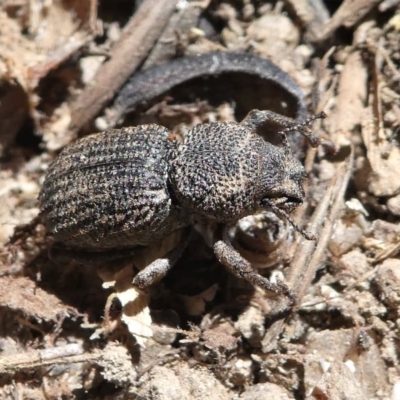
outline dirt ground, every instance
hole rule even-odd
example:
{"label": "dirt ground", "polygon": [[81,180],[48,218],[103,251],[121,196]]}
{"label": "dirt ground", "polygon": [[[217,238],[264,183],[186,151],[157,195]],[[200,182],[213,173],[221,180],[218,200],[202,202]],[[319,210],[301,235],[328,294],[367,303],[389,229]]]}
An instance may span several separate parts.
{"label": "dirt ground", "polygon": [[[0,399],[282,399],[400,399],[400,0],[293,0],[271,1],[244,0],[208,1],[146,0],[142,1],[112,0],[1,0],[0,11]],[[305,93],[310,113],[325,111],[329,117],[314,124],[314,132],[335,144],[337,153],[305,146],[300,156],[308,172],[305,203],[292,215],[299,225],[316,234],[317,241],[308,241],[276,216],[266,213],[242,220],[232,233],[235,246],[269,279],[285,279],[299,299],[292,312],[281,313],[286,300],[243,283],[225,271],[200,235],[196,232],[183,256],[168,276],[147,294],[139,293],[130,284],[135,273],[176,245],[180,231],[138,254],[133,264],[99,268],[72,263],[55,263],[48,258],[49,239],[38,219],[38,194],[47,168],[60,150],[80,136],[109,127],[110,103],[129,76],[137,70],[181,56],[205,53],[218,50],[247,51],[271,60],[292,76]],[[202,98],[185,105],[166,95],[161,102],[135,116],[135,121],[158,122],[178,132],[201,122],[235,120],[235,104],[229,99],[217,106]]]}

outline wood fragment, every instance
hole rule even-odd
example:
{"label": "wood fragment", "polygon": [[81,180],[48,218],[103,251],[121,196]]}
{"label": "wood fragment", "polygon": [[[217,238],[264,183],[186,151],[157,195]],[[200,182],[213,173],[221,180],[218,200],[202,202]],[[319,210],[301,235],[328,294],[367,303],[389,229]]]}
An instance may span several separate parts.
{"label": "wood fragment", "polygon": [[397,255],[400,251],[400,237],[396,242],[388,244],[389,245],[377,253],[372,261],[373,265],[381,262],[387,259],[392,257],[396,257]]}
{"label": "wood fragment", "polygon": [[399,5],[400,5],[400,0],[384,0],[379,6],[379,11],[382,12],[386,12],[386,11]]}
{"label": "wood fragment", "polygon": [[81,344],[73,343],[75,344],[68,344],[64,346],[34,351],[28,351],[24,353],[7,355],[0,357],[0,374],[11,374],[23,369],[29,369],[53,365],[57,365],[70,363],[91,362],[99,359],[103,356],[100,351],[95,351],[91,353],[85,353]]}
{"label": "wood fragment", "polygon": [[362,54],[358,51],[350,54],[347,58],[342,72],[340,75],[338,86],[338,93],[334,111],[329,119],[331,140],[338,145],[347,145],[351,139],[352,134],[361,124],[363,117],[365,105],[367,101],[367,85],[368,75],[366,66],[362,59]]}
{"label": "wood fragment", "polygon": [[398,172],[398,168],[400,156],[400,149],[396,146],[391,146],[390,140],[386,135],[383,126],[383,114],[381,96],[381,92],[383,84],[381,75],[376,61],[380,58],[379,46],[377,52],[373,69],[371,88],[369,98],[369,107],[365,108],[362,120],[362,137],[367,150],[367,155],[372,171],[368,179],[368,191],[377,197],[390,196],[397,194],[400,190],[400,181]]}
{"label": "wood fragment", "polygon": [[[318,268],[324,257],[327,248],[328,242],[331,237],[335,223],[344,204],[344,197],[353,169],[353,154],[349,154],[351,155],[337,167],[336,173],[332,183],[332,192],[329,203],[330,209],[326,214],[321,210],[315,221],[313,221],[315,229],[322,228],[319,238],[311,259],[307,267],[306,266],[300,274],[296,269],[297,266],[295,262],[288,280],[293,286],[300,302],[315,275]],[[303,251],[299,249],[300,254]],[[319,232],[315,231],[316,235]]]}
{"label": "wood fragment", "polygon": [[332,37],[332,36],[338,28],[342,26],[347,28],[351,28],[361,21],[364,17],[378,5],[382,0],[345,0],[340,6],[331,19],[325,26],[316,39],[320,42],[327,40]]}
{"label": "wood fragment", "polygon": [[329,64],[333,55],[335,52],[335,47],[331,47],[321,59],[317,58],[312,60],[312,70],[317,78],[312,93],[312,108],[315,113],[319,113],[327,109],[329,103],[334,96],[337,85],[338,78],[337,75],[333,75],[329,68]]}
{"label": "wood fragment", "polygon": [[87,87],[71,106],[71,118],[70,129],[72,136],[76,135],[80,129],[90,122],[113,97],[123,84],[144,59],[163,29],[176,8],[178,0],[146,0],[132,17],[125,28],[118,43],[114,47],[111,52],[110,59],[101,67],[96,76],[93,85]]}
{"label": "wood fragment", "polygon": [[[17,315],[22,315],[23,319],[33,321],[39,324],[43,322],[54,322],[64,315],[79,315],[77,311],[70,306],[65,305],[62,301],[52,294],[47,292],[36,285],[33,281],[26,277],[5,276],[0,278],[0,303],[1,307],[5,307]],[[31,328],[37,324],[30,325]],[[27,321],[24,325],[28,325]]]}
{"label": "wood fragment", "polygon": [[151,52],[147,58],[143,66],[143,70],[153,65],[160,64],[167,61],[176,55],[179,39],[178,35],[189,35],[191,29],[197,26],[198,21],[203,9],[199,4],[194,4],[193,2],[189,2],[185,7],[183,7],[171,17],[167,25],[154,46]]}
{"label": "wood fragment", "polygon": [[[42,79],[58,68],[81,48],[91,42],[94,37],[93,32],[89,32],[86,23],[88,17],[78,12],[80,6],[78,2],[63,5],[59,2],[31,2],[36,4],[27,6],[23,29],[16,19],[13,12],[9,13],[2,11],[3,3],[0,0],[0,24],[1,28],[0,41],[0,136],[0,154],[11,145],[30,115],[33,120],[37,132],[42,134],[43,110],[39,113],[37,108],[40,102],[38,94],[38,86]],[[34,13],[31,9],[35,9]]]}

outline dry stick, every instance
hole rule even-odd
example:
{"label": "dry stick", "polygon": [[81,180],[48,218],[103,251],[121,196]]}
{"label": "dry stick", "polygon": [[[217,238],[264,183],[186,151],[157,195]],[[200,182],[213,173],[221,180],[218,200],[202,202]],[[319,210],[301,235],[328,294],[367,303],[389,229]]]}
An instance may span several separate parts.
{"label": "dry stick", "polygon": [[331,18],[320,31],[317,40],[322,41],[328,40],[339,27],[343,26],[346,28],[351,28],[361,21],[367,14],[381,3],[382,0],[344,0]]}
{"label": "dry stick", "polygon": [[25,353],[8,355],[0,357],[0,374],[11,374],[23,369],[28,369],[46,366],[47,365],[57,365],[71,363],[87,362],[99,359],[102,357],[102,352],[96,350],[91,353],[85,352],[80,344],[69,344],[67,345],[43,350],[31,351]]}
{"label": "dry stick", "polygon": [[110,100],[111,100],[129,77],[138,67],[152,47],[176,8],[178,0],[145,0],[138,10],[130,20],[124,29],[120,39],[115,45],[112,50],[110,59],[104,63],[96,75],[95,80],[92,85],[86,88],[71,106],[71,118],[70,129],[74,135],[84,126],[93,120]]}
{"label": "dry stick", "polygon": [[189,35],[190,30],[198,25],[198,21],[205,8],[209,4],[200,5],[192,2],[183,7],[171,17],[169,21],[146,60],[143,66],[143,69],[165,62],[172,58],[176,55],[177,48],[177,44],[180,40],[178,35]]}
{"label": "dry stick", "polygon": [[98,0],[90,0],[90,4],[89,19],[88,23],[90,28],[93,33],[96,33],[97,29],[97,16],[98,4]]}
{"label": "dry stick", "polygon": [[[320,113],[326,108],[329,101],[332,97],[333,93],[337,86],[336,82],[333,82],[327,90],[323,89],[316,85],[313,90],[313,97],[317,99],[313,108],[316,113]],[[323,72],[327,71],[328,61],[333,52],[332,48],[323,56],[322,61],[314,60],[314,64],[313,71],[317,76],[318,85],[325,80],[323,76]],[[317,148],[309,148],[304,163],[305,169],[307,173],[311,172],[313,168],[317,152]],[[303,221],[305,213],[307,209],[307,204],[304,204],[304,207],[297,208],[294,215],[296,221]],[[318,133],[321,130],[322,120],[318,120],[314,128]],[[310,182],[306,181],[304,187],[306,193],[309,183]],[[324,93],[322,99],[320,94],[321,90]],[[319,63],[317,67],[315,63]]]}
{"label": "dry stick", "polygon": [[[297,286],[295,290],[299,300],[303,297],[325,255],[325,253],[328,243],[331,238],[334,226],[338,218],[344,203],[344,197],[353,169],[353,164],[354,158],[352,152],[351,154],[343,164],[338,168],[334,185],[332,197],[334,201],[324,225],[317,245],[308,266],[304,269],[304,273],[299,276],[293,271],[293,279],[297,282]],[[299,282],[301,278],[304,282]]]}
{"label": "dry stick", "polygon": [[388,258],[395,257],[400,250],[400,239],[396,239],[398,240],[394,243],[389,244],[389,245],[380,251],[376,253],[375,258],[370,262],[375,265],[387,259]]}
{"label": "dry stick", "polygon": [[384,12],[385,12],[391,8],[393,8],[398,5],[400,4],[400,0],[383,0],[379,6],[379,11],[383,13]]}
{"label": "dry stick", "polygon": [[[336,221],[339,213],[343,205],[343,198],[352,172],[353,158],[353,153],[348,158],[337,167],[336,172],[331,184],[322,201],[314,212],[310,228],[310,233],[317,234],[324,222],[325,223],[319,236],[318,243],[307,241],[302,237],[294,255],[288,282],[297,297],[299,305],[301,300],[315,275],[315,273],[323,258]],[[268,352],[272,350],[276,347],[276,343],[284,327],[285,320],[277,320],[270,328],[262,340],[263,352]]]}

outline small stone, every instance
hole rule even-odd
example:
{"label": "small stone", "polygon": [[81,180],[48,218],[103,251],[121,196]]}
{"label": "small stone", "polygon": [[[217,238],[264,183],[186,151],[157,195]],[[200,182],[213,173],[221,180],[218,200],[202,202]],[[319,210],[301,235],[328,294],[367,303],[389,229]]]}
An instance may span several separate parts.
{"label": "small stone", "polygon": [[[371,271],[372,267],[369,263],[367,258],[365,254],[358,249],[355,249],[341,256],[340,263],[341,273],[346,275],[346,279],[345,283],[346,285],[354,283],[359,282],[361,277]],[[369,285],[369,281],[365,282],[365,281],[359,284],[364,286]]]}
{"label": "small stone", "polygon": [[257,384],[248,388],[240,395],[239,400],[251,400],[255,399],[262,400],[268,400],[272,399],[277,400],[290,400],[295,398],[291,394],[282,387],[272,383],[260,383],[262,384]]}
{"label": "small stone", "polygon": [[329,243],[329,249],[334,255],[338,257],[350,250],[354,246],[361,240],[363,232],[361,228],[357,225],[353,223],[346,223],[340,220],[336,224],[334,233]]}
{"label": "small stone", "polygon": [[400,216],[400,193],[399,195],[392,197],[388,200],[387,205],[388,209],[393,215]]}
{"label": "small stone", "polygon": [[378,288],[380,295],[380,299],[391,308],[396,309],[400,306],[400,260],[396,259],[386,259],[379,267],[374,281]]}
{"label": "small stone", "polygon": [[180,399],[207,400],[213,399],[218,400],[227,400],[232,399],[232,394],[215,377],[212,371],[205,368],[191,368],[186,364],[179,364],[173,368],[165,366],[157,366],[152,369],[149,374],[144,376],[144,385],[139,389],[138,398],[159,400]]}
{"label": "small stone", "polygon": [[385,306],[376,299],[371,293],[367,291],[362,292],[358,293],[355,299],[357,303],[360,313],[365,316],[381,316],[385,314],[387,310]]}

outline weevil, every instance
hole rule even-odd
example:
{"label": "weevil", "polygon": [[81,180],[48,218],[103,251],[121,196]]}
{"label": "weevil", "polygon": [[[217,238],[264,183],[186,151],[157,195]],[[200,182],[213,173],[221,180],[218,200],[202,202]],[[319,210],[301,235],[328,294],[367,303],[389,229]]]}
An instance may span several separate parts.
{"label": "weevil", "polygon": [[[196,125],[186,134],[183,143],[177,141],[167,128],[154,124],[110,130],[85,137],[66,147],[48,169],[40,195],[41,218],[54,241],[52,252],[53,257],[68,257],[85,262],[98,263],[132,256],[139,247],[147,246],[171,233],[202,221],[214,226],[213,247],[218,260],[234,275],[266,290],[287,295],[294,302],[294,295],[283,282],[273,283],[257,273],[229,242],[227,229],[243,217],[267,209],[285,218],[309,240],[313,237],[297,226],[288,214],[303,203],[304,196],[303,183],[306,173],[300,161],[293,156],[286,135],[291,131],[298,131],[307,137],[314,147],[322,141],[307,128],[312,121],[325,115],[319,114],[301,123],[269,111],[252,110],[241,123],[227,122],[216,122]],[[187,240],[187,234],[183,242],[164,257],[153,262],[135,276],[133,284],[143,290],[161,279],[168,272],[182,252]],[[283,146],[272,145],[257,134],[257,129],[267,123],[273,123],[282,139]]]}

